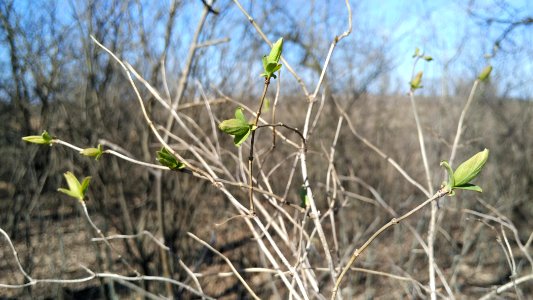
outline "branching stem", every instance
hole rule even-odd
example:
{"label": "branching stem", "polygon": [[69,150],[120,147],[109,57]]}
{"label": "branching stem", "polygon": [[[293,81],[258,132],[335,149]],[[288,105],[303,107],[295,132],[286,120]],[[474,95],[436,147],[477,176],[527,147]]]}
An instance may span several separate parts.
{"label": "branching stem", "polygon": [[355,250],[351,257],[349,261],[343,269],[336,281],[332,291],[331,300],[334,300],[341,283],[344,276],[356,260],[376,238],[392,226],[397,224],[409,217],[427,205],[431,203],[435,200],[440,198],[448,194],[448,191],[441,189],[430,198],[425,201],[416,207],[400,217],[396,218],[392,218],[388,223],[384,225],[378,230],[359,248]]}

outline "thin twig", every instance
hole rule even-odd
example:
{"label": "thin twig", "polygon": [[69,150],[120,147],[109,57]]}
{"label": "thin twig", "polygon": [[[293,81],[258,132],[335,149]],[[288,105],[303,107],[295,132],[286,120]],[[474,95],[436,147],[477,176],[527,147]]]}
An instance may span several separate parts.
{"label": "thin twig", "polygon": [[415,120],[418,136],[421,154],[423,162],[426,177],[426,181],[428,188],[428,193],[426,196],[433,194],[432,188],[431,175],[427,157],[426,150],[422,128],[419,118],[415,98],[413,89],[409,93],[409,97],[411,102]]}
{"label": "thin twig", "polygon": [[499,295],[507,290],[512,289],[515,285],[519,285],[523,283],[528,281],[533,280],[533,272],[532,274],[526,275],[511,281],[501,286],[489,293],[488,293],[479,299],[482,300],[487,300],[491,299],[495,296]]}
{"label": "thin twig", "polygon": [[465,105],[461,113],[457,126],[456,133],[453,144],[452,143],[451,154],[449,160],[450,167],[451,166],[453,166],[453,160],[455,159],[456,153],[461,136],[463,131],[463,127],[464,119],[469,108],[472,102],[478,85],[480,81],[479,79],[476,79],[470,92],[469,96]]}
{"label": "thin twig", "polygon": [[299,135],[304,146],[304,151],[307,151],[307,146],[306,141],[301,131],[294,127],[292,127],[280,122],[279,122],[275,124],[268,124],[258,125],[257,128],[268,127],[273,127],[271,128],[279,127],[283,127],[292,131]]}
{"label": "thin twig", "polygon": [[384,225],[378,230],[359,248],[355,250],[346,266],[343,269],[336,282],[332,292],[331,300],[334,300],[341,283],[344,276],[356,260],[368,247],[375,239],[390,227],[399,223],[403,220],[409,217],[427,205],[436,200],[444,196],[449,193],[445,189],[441,189],[431,197],[416,207],[400,217],[391,219],[388,223]]}
{"label": "thin twig", "polygon": [[220,256],[229,266],[234,274],[244,286],[250,294],[254,299],[260,299],[246,282],[239,273],[232,263],[227,257],[207,243],[199,238],[195,235],[190,232],[186,232],[189,236],[203,245],[213,252]]}
{"label": "thin twig", "polygon": [[24,276],[29,282],[33,282],[35,280],[28,274],[27,274],[22,266],[22,265],[18,256],[18,254],[8,234],[1,228],[0,229],[0,233],[2,233],[5,237],[8,242],[9,245],[15,258],[17,265],[19,269]]}
{"label": "thin twig", "polygon": [[137,276],[141,276],[139,272],[129,263],[125,260],[121,254],[119,254],[117,250],[112,246],[106,238],[105,236],[99,228],[95,225],[90,216],[86,205],[84,201],[79,201],[82,206],[83,211],[87,220],[90,225],[97,233],[102,239],[107,246],[114,252],[118,255],[117,256],[121,262]]}
{"label": "thin twig", "polygon": [[357,132],[350,119],[347,113],[340,106],[336,100],[335,103],[339,111],[344,117],[353,135],[384,159],[396,169],[406,180],[425,194],[429,194],[429,192],[417,181],[410,176],[396,161],[386,154],[376,146]]}
{"label": "thin twig", "polygon": [[103,237],[97,238],[93,238],[90,240],[95,241],[100,241],[118,239],[127,239],[138,238],[144,235],[146,235],[152,239],[158,246],[168,251],[170,248],[165,245],[150,232],[145,230],[133,235],[111,235]]}
{"label": "thin twig", "polygon": [[[430,295],[432,300],[436,300],[435,264],[436,265],[434,254],[434,240],[436,223],[437,207],[437,202],[431,204],[430,216],[427,241],[428,247],[428,261],[429,283],[431,292]],[[431,180],[431,176],[426,150],[423,133],[418,114],[414,93],[415,88],[411,88],[409,95],[415,120],[418,136],[421,154],[423,162],[429,194],[425,194],[428,196],[433,193],[433,186]]]}
{"label": "thin twig", "polygon": [[146,122],[150,128],[152,132],[163,146],[183,163],[192,171],[200,174],[206,177],[210,181],[215,184],[214,180],[209,174],[202,170],[193,166],[189,163],[175,151],[171,148],[158,131],[156,127],[148,114],[141,95],[139,91],[132,78],[131,73],[125,63],[120,60],[113,52],[108,49],[92,36],[91,35],[92,40],[100,47],[110,55],[123,69],[129,82],[134,90],[137,99],[139,103],[144,117]]}
{"label": "thin twig", "polygon": [[[251,216],[255,214],[253,199],[253,171],[254,149],[255,137],[256,129],[253,129],[251,133],[251,139],[249,155],[248,159],[249,185],[249,192],[250,212]],[[262,110],[262,109],[270,81],[270,78],[265,78],[263,91],[260,99],[260,103],[256,113],[256,116],[252,125],[253,127],[257,128],[258,123]]]}

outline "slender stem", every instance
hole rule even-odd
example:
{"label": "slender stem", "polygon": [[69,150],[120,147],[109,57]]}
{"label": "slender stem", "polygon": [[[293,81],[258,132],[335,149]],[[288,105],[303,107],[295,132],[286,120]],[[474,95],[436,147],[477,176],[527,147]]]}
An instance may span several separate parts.
{"label": "slender stem", "polygon": [[299,136],[301,139],[304,146],[304,151],[306,151],[307,147],[306,141],[304,137],[302,132],[296,128],[289,126],[283,123],[279,122],[280,123],[270,124],[258,125],[257,128],[268,127],[273,127],[271,128],[279,127],[283,127],[292,131],[299,135]]}
{"label": "slender stem", "polygon": [[169,168],[165,166],[161,165],[154,164],[141,161],[131,158],[123,154],[113,150],[103,150],[104,153],[111,154],[120,158],[127,161],[131,162],[131,163],[151,168],[156,169],[165,170],[169,170]]}
{"label": "slender stem", "polygon": [[448,191],[441,189],[431,197],[416,207],[405,214],[398,218],[392,218],[388,223],[384,225],[378,230],[359,248],[355,250],[346,266],[343,269],[336,281],[332,291],[331,300],[334,300],[341,283],[344,276],[353,264],[358,257],[363,253],[374,240],[385,231],[392,226],[397,224],[409,217],[421,209],[435,200],[440,198],[448,194]]}
{"label": "slender stem", "polygon": [[[436,300],[436,282],[434,250],[434,240],[436,223],[437,207],[437,203],[432,203],[431,207],[428,234],[427,241],[428,239],[428,269],[429,277],[430,297],[432,300]],[[433,193],[430,171],[425,146],[424,137],[418,115],[413,88],[412,87],[409,93],[415,120],[419,141],[421,154],[425,171],[429,192],[428,196]]]}
{"label": "slender stem", "polygon": [[81,204],[83,209],[84,214],[87,220],[90,225],[97,233],[102,239],[102,240],[112,251],[116,253],[120,261],[131,271],[137,276],[141,276],[141,274],[129,263],[123,258],[121,254],[119,254],[117,250],[111,245],[102,232],[96,225],[92,220],[90,216],[86,205],[84,201],[80,201]]}
{"label": "slender stem", "polygon": [[154,123],[151,119],[144,104],[143,99],[141,95],[139,90],[133,80],[132,73],[133,68],[129,68],[128,65],[121,60],[112,52],[99,42],[92,35],[91,37],[94,42],[111,56],[122,67],[126,74],[126,76],[131,85],[133,89],[137,99],[140,105],[142,113],[148,126],[149,126],[152,132],[156,137],[159,142],[168,150],[181,161],[193,172],[206,177],[210,182],[216,185],[215,179],[209,174],[207,172],[192,165],[174,150],[163,137],[158,131]]}
{"label": "slender stem", "polygon": [[60,144],[75,150],[79,152],[80,152],[84,149],[81,148],[64,141],[59,139],[54,139],[50,142],[53,144]]}
{"label": "slender stem", "polygon": [[489,293],[480,298],[482,300],[487,300],[492,298],[502,293],[507,290],[512,288],[516,285],[518,285],[525,282],[533,280],[533,272],[532,274],[526,275],[507,283],[501,286]]}
{"label": "slender stem", "polygon": [[381,150],[375,145],[358,133],[355,128],[350,119],[349,115],[340,106],[336,100],[335,103],[339,111],[344,117],[347,122],[349,128],[353,135],[384,159],[396,169],[406,180],[425,194],[428,195],[429,193],[421,184],[414,179],[393,159],[388,155]]}
{"label": "slender stem", "polygon": [[456,134],[454,140],[449,161],[450,166],[453,166],[453,160],[455,159],[457,147],[462,134],[464,119],[469,108],[472,102],[478,85],[480,81],[478,78],[477,80],[475,80],[469,96],[464,108],[463,109],[460,116],[457,126]]}
{"label": "slender stem", "polygon": [[246,282],[242,277],[234,266],[228,258],[223,254],[204,241],[199,238],[195,235],[190,232],[186,233],[192,238],[200,243],[219,256],[228,264],[232,271],[239,280],[250,294],[252,298],[256,299],[260,299]]}
{"label": "slender stem", "polygon": [[136,234],[124,235],[120,234],[107,236],[103,238],[102,237],[98,238],[93,238],[90,240],[95,241],[100,241],[118,239],[130,239],[142,237],[144,235],[146,235],[156,243],[157,245],[165,250],[170,251],[170,248],[165,245],[150,232],[146,230],[144,230]]}
{"label": "slender stem", "polygon": [[15,248],[8,234],[1,228],[0,229],[0,233],[2,233],[5,237],[8,242],[16,261],[18,267],[21,272],[29,283],[35,282],[34,281],[34,279],[27,273],[26,272],[22,266],[22,265],[18,256],[18,253]]}
{"label": "slender stem", "polygon": [[258,124],[264,102],[270,81],[270,78],[267,77],[264,82],[264,86],[261,98],[260,99],[260,104],[256,113],[256,117],[253,124],[253,129],[251,135],[251,142],[249,155],[248,159],[249,179],[249,192],[250,212],[251,216],[255,214],[255,210],[253,200],[253,169],[254,149],[255,135],[257,124]]}
{"label": "slender stem", "polygon": [[428,197],[432,192],[432,188],[431,175],[428,162],[427,157],[425,146],[424,137],[421,126],[418,114],[413,89],[409,93],[410,98],[415,119],[419,141],[421,154],[425,171],[427,184],[429,191]]}

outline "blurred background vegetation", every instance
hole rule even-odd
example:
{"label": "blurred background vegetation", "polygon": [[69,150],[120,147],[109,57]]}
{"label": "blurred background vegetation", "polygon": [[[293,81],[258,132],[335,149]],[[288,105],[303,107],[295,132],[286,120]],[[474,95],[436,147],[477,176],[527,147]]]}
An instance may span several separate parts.
{"label": "blurred background vegetation", "polygon": [[[232,1],[220,0],[208,7],[205,1],[15,1],[0,0],[0,225],[13,240],[26,270],[36,278],[74,278],[86,275],[79,263],[95,269],[121,272],[102,245],[90,241],[93,233],[87,228],[75,202],[57,193],[64,171],[93,177],[88,204],[93,217],[105,232],[129,234],[145,230],[160,234],[156,213],[154,172],[110,156],[97,162],[60,146],[40,147],[23,143],[20,137],[48,132],[79,147],[93,147],[103,142],[120,146],[139,160],[155,163],[155,153],[160,147],[144,121],[132,89],[120,67],[90,40],[90,34],[132,65],[149,82],[170,99],[181,89],[179,112],[209,129],[210,113],[218,119],[227,118],[237,106],[226,99],[233,98],[254,109],[262,87],[260,57],[269,50]],[[436,240],[436,258],[458,298],[475,298],[508,281],[511,272],[501,247],[499,226],[468,213],[470,209],[511,220],[519,233],[508,238],[527,242],[533,231],[533,120],[533,47],[533,5],[527,1],[412,1],[403,6],[387,0],[379,7],[367,1],[352,3],[353,33],[337,47],[323,87],[324,107],[309,146],[310,176],[316,184],[317,205],[325,212],[330,194],[324,185],[329,152],[340,114],[337,105],[345,109],[355,130],[380,148],[423,183],[424,175],[412,110],[407,95],[413,60],[410,55],[418,46],[434,60],[417,66],[424,71],[424,87],[418,101],[435,188],[445,176],[438,167],[439,160],[448,159],[459,116],[478,72],[487,64],[495,66],[491,79],[480,86],[468,115],[456,162],[486,148],[491,149],[490,161],[478,180],[484,194],[464,193],[441,201]],[[205,239],[242,268],[259,264],[251,236],[239,221],[220,227],[214,226],[233,214],[225,197],[206,182],[193,177],[163,173],[161,194],[164,201],[164,239],[171,249],[170,265],[173,278],[186,281],[188,277],[178,263],[178,258],[204,276],[199,278],[207,295],[234,300],[247,294],[236,278],[214,276],[228,269],[223,261],[185,235],[188,230]],[[360,199],[374,199],[376,191],[396,212],[404,212],[424,199],[421,193],[402,179],[392,166],[358,140],[344,122],[333,160],[344,190],[338,197],[346,204],[336,210],[339,244],[336,255],[343,256],[392,216],[380,206]],[[284,56],[301,75],[306,85],[317,81],[331,40],[347,26],[344,2],[320,1],[242,1],[243,5],[272,41],[284,36]],[[427,283],[426,258],[408,229],[399,225],[358,262],[364,267],[412,277]],[[114,294],[129,297],[131,289],[94,280],[77,285],[40,285],[23,290],[0,290],[0,297],[109,298]],[[346,285],[359,286],[359,297],[425,297],[416,284],[355,272]],[[283,69],[281,76],[281,93],[276,118],[297,128],[303,124],[305,99],[296,80]],[[162,275],[158,249],[147,241],[117,241],[117,247],[145,274]],[[0,284],[23,282],[5,242],[0,242]],[[280,145],[264,164],[267,171],[294,154],[294,149]],[[164,124],[167,115],[145,89],[141,89],[154,119]],[[246,275],[263,298],[271,296],[269,277]],[[427,230],[427,211],[409,222],[422,236]],[[531,268],[519,250],[516,254],[519,274],[531,274]],[[285,200],[299,205],[298,183],[292,184]],[[289,174],[278,173],[274,188],[282,193]],[[158,294],[164,285],[145,282],[144,288]],[[221,138],[225,151],[236,152],[229,139]],[[243,204],[247,204],[246,192],[235,189]],[[212,102],[212,113],[206,110],[204,98]],[[268,148],[269,134],[264,132],[263,148]],[[191,297],[185,291],[175,290],[177,297]],[[533,293],[530,284],[517,293]],[[196,31],[199,38],[191,51]]]}

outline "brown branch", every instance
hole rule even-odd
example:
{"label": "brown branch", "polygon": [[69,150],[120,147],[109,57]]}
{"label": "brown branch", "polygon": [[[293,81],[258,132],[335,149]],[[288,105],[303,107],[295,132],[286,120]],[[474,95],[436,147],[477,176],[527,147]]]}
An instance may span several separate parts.
{"label": "brown branch", "polygon": [[355,250],[346,266],[344,267],[335,284],[332,291],[331,300],[334,300],[341,283],[344,276],[353,264],[358,257],[364,252],[375,239],[392,226],[397,224],[409,217],[424,207],[436,200],[450,193],[444,189],[441,189],[431,197],[410,211],[398,218],[392,218],[388,223],[384,225],[379,229],[359,248]]}

